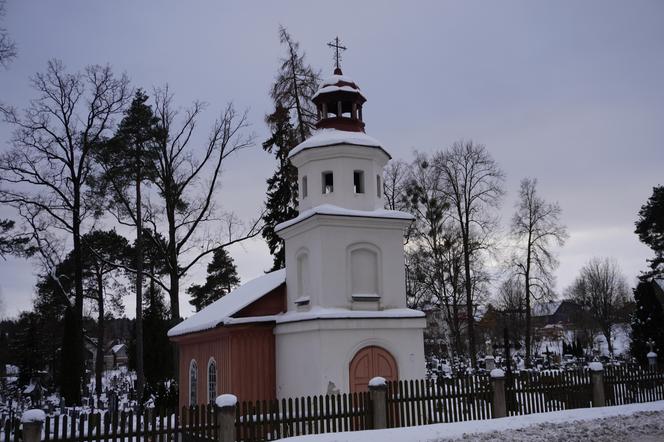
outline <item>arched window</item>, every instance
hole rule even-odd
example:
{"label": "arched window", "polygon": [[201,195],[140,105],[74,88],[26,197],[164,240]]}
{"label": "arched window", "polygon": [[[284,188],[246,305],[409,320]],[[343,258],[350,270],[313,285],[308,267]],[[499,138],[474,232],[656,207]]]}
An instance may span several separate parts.
{"label": "arched window", "polygon": [[378,295],[378,256],[377,252],[368,248],[358,248],[351,251],[350,256],[351,290],[351,295]]}
{"label": "arched window", "polygon": [[322,172],[322,193],[325,194],[329,194],[333,192],[334,188],[334,184],[333,173],[330,171],[325,171],[327,172]]}
{"label": "arched window", "polygon": [[189,405],[197,405],[197,376],[198,378],[197,364],[195,360],[192,360],[190,364],[189,375]]}
{"label": "arched window", "polygon": [[381,177],[380,175],[376,175],[376,183],[377,193],[377,197],[380,198],[382,197],[382,192]]}
{"label": "arched window", "polygon": [[208,402],[213,403],[217,396],[217,369],[215,360],[211,357],[208,364],[207,376],[208,374]]}
{"label": "arched window", "polygon": [[308,196],[308,187],[307,176],[304,176],[302,179],[302,197],[305,198]]}

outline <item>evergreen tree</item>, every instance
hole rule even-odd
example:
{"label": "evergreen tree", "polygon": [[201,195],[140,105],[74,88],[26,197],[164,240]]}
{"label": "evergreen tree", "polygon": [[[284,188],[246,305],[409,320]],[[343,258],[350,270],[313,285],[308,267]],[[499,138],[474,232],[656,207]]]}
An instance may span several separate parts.
{"label": "evergreen tree", "polygon": [[199,311],[206,306],[219,299],[228,293],[240,284],[240,280],[233,259],[224,248],[215,250],[213,257],[207,268],[207,273],[206,282],[202,285],[192,285],[186,292],[191,296],[190,303]]}
{"label": "evergreen tree", "polygon": [[[158,397],[162,396],[163,385],[174,377],[174,362],[173,347],[168,339],[167,332],[171,326],[169,310],[166,304],[163,290],[151,279],[146,282],[144,290],[143,320],[144,330],[144,354],[146,390],[146,396],[150,395]],[[149,230],[144,230],[143,236],[152,240],[146,242],[144,257],[144,267],[149,274],[163,276],[168,274],[166,261],[159,250],[163,250],[166,241],[162,236]],[[158,404],[177,406],[177,400],[174,404]]]}
{"label": "evergreen tree", "polygon": [[[103,231],[95,230],[82,236],[82,269],[84,298],[97,313],[95,338],[96,336],[97,357],[95,364],[96,394],[99,396],[102,392],[103,355],[105,348],[105,322],[109,313],[113,311],[121,313],[123,309],[121,298],[124,291],[116,278],[118,274],[117,264],[125,260],[128,247],[127,240],[113,231]],[[42,321],[41,327],[51,331],[49,342],[61,342],[57,337],[64,340],[60,323],[64,321],[64,331],[69,326],[70,310],[74,302],[74,288],[73,283],[75,275],[73,250],[57,265],[54,273],[44,273],[37,284],[37,296],[35,300],[35,309]],[[50,361],[58,357],[57,352],[51,349],[48,353]],[[67,369],[68,361],[62,357],[61,362],[63,373]]]}
{"label": "evergreen tree", "polygon": [[651,261],[649,259],[651,271],[645,273],[642,277],[643,281],[654,276],[656,277],[664,275],[664,186],[653,187],[653,193],[645,205],[643,205],[639,213],[639,218],[636,223],[636,233],[641,241],[650,247],[655,252],[655,256]]}
{"label": "evergreen tree", "polygon": [[273,264],[272,271],[285,267],[285,257],[284,242],[275,232],[274,227],[278,224],[298,216],[297,203],[298,194],[297,175],[297,169],[290,163],[288,156],[291,150],[296,144],[296,139],[293,127],[290,121],[290,115],[287,108],[277,104],[275,111],[265,118],[272,131],[271,137],[263,143],[264,150],[275,155],[278,162],[278,167],[273,176],[267,180],[268,187],[267,192],[266,212],[263,217],[265,224],[262,234],[266,241],[273,257]]}
{"label": "evergreen tree", "polygon": [[13,220],[5,219],[0,219],[0,258],[6,258],[6,256],[11,255],[31,254],[33,249],[29,248],[28,245],[30,238],[26,236],[18,234],[12,234],[11,232],[15,224]]}
{"label": "evergreen tree", "polygon": [[664,329],[661,324],[664,324],[664,312],[661,304],[657,298],[656,293],[657,288],[654,281],[641,281],[634,291],[634,295],[636,303],[636,307],[631,319],[631,327],[632,329],[630,351],[631,355],[637,359],[642,366],[647,366],[647,354],[650,350],[646,342],[652,339],[655,343],[654,351],[658,354],[658,364],[664,363]]}
{"label": "evergreen tree", "polygon": [[305,54],[299,50],[299,43],[295,41],[284,27],[280,27],[279,32],[280,41],[286,50],[286,56],[282,58],[280,68],[277,74],[276,80],[271,89],[271,97],[276,105],[285,107],[295,120],[294,127],[298,143],[304,141],[315,127],[317,116],[316,109],[311,99],[318,89],[320,74],[305,62]]}
{"label": "evergreen tree", "polygon": [[101,182],[102,186],[108,185],[112,189],[111,209],[118,220],[126,220],[129,225],[135,226],[136,238],[134,249],[136,266],[134,276],[135,281],[136,306],[137,362],[136,367],[138,396],[143,397],[144,377],[143,337],[142,312],[143,298],[142,291],[144,274],[143,269],[143,240],[142,187],[144,182],[153,179],[155,175],[156,142],[159,132],[157,128],[158,120],[151,107],[147,104],[148,96],[139,89],[112,139],[105,143],[101,143],[96,150],[98,160],[104,170]]}
{"label": "evergreen tree", "polygon": [[281,59],[281,64],[270,93],[275,105],[275,111],[266,117],[266,121],[271,131],[271,137],[262,144],[266,152],[274,154],[278,162],[278,166],[273,176],[268,179],[266,210],[263,219],[265,226],[262,233],[273,256],[272,271],[285,267],[284,243],[274,231],[275,226],[298,215],[297,206],[298,190],[297,169],[291,165],[288,156],[291,150],[298,144],[310,136],[317,119],[317,114],[312,98],[318,89],[320,75],[305,60],[305,54],[299,50],[299,45],[282,26],[279,30],[280,41],[286,50],[286,56]]}
{"label": "evergreen tree", "polygon": [[20,315],[18,323],[19,327],[15,341],[12,350],[17,356],[17,360],[19,371],[19,377],[18,381],[20,385],[26,385],[30,382],[31,378],[37,375],[39,371],[44,369],[46,364],[43,349],[43,343],[49,339],[43,334],[39,315],[32,312],[25,312]]}

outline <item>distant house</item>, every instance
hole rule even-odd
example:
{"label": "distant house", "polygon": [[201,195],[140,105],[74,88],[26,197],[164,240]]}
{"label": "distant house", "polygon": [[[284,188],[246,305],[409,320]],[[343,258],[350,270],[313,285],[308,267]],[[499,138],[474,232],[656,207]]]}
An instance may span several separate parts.
{"label": "distant house", "polygon": [[104,364],[106,370],[116,369],[128,365],[128,349],[125,343],[115,343],[109,347],[104,356]]}

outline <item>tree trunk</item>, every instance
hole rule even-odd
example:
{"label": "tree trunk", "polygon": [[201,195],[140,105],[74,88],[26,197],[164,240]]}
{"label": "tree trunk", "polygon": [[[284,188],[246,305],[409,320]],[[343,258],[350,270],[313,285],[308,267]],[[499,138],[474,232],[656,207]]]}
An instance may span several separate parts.
{"label": "tree trunk", "polygon": [[530,292],[530,281],[531,259],[531,250],[532,246],[531,241],[531,233],[529,232],[527,247],[527,253],[525,275],[525,282],[524,286],[525,294],[525,317],[526,321],[525,328],[525,340],[526,352],[525,363],[527,368],[531,368],[531,315]]}
{"label": "tree trunk", "polygon": [[613,356],[614,351],[613,344],[611,340],[611,329],[609,325],[609,328],[604,330],[604,336],[607,342],[608,349],[610,356]]}
{"label": "tree trunk", "polygon": [[466,221],[465,230],[462,234],[463,238],[465,277],[466,305],[467,311],[468,333],[469,350],[472,368],[475,369],[477,365],[476,349],[474,331],[474,317],[472,301],[472,286],[470,264],[469,235],[469,227]]}
{"label": "tree trunk", "polygon": [[137,382],[137,396],[139,404],[142,404],[144,391],[144,352],[143,348],[144,344],[143,339],[143,298],[142,294],[143,276],[142,212],[141,189],[142,171],[140,147],[137,151],[136,178],[135,188],[136,196],[136,279],[135,283],[136,287],[136,360]]}
{"label": "tree trunk", "polygon": [[95,361],[95,393],[98,400],[102,392],[102,377],[104,366],[104,342],[105,328],[103,288],[103,277],[99,270],[97,275],[98,317],[98,332],[96,350],[97,351]]}
{"label": "tree trunk", "polygon": [[[167,259],[169,266],[169,275],[170,283],[169,290],[170,310],[171,314],[170,321],[171,328],[180,322],[179,303],[179,274],[177,248],[177,242],[175,224],[175,210],[174,203],[170,204],[167,203],[168,233],[169,237],[168,246],[168,255]],[[173,364],[175,380],[179,382],[179,348],[173,341],[172,344]]]}
{"label": "tree trunk", "polygon": [[80,189],[78,184],[74,181],[72,220],[73,252],[75,271],[75,300],[71,318],[71,335],[62,345],[71,347],[67,353],[70,359],[64,363],[68,372],[62,374],[68,379],[63,388],[68,405],[81,404],[81,393],[84,371],[84,360],[83,356],[84,346],[82,323],[83,307],[83,270],[80,227]]}

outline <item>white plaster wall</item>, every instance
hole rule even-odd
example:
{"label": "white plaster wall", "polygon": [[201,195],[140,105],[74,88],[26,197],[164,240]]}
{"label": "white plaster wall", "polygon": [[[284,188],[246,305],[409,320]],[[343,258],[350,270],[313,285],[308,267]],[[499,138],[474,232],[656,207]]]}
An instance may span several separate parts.
{"label": "white plaster wall", "polygon": [[393,355],[397,362],[399,379],[423,379],[425,375],[425,367],[423,338],[424,318],[399,319],[344,319],[304,321],[277,325],[275,329],[276,341],[276,360],[277,398],[295,397],[327,393],[329,382],[333,382],[342,393],[349,393],[349,366],[354,355],[362,348],[373,345],[383,347]]}
{"label": "white plaster wall", "polygon": [[[358,210],[371,210],[382,209],[384,205],[383,194],[378,198],[376,176],[380,175],[382,184],[382,175],[383,169],[389,158],[385,152],[380,149],[360,146],[341,145],[310,149],[302,152],[292,159],[293,164],[298,168],[298,182],[300,187],[299,198],[299,210],[303,211],[322,204],[331,204],[336,206]],[[365,192],[361,194],[355,194],[353,187],[353,174],[355,170],[364,170]],[[333,172],[334,182],[334,191],[329,194],[322,194],[322,174],[325,170]],[[303,197],[302,186],[302,180],[303,176],[307,176],[307,197]]]}
{"label": "white plaster wall", "polygon": [[380,300],[377,306],[366,306],[373,309],[406,308],[404,255],[403,244],[403,230],[409,221],[389,219],[378,219],[316,215],[280,233],[285,239],[287,277],[287,286],[294,288],[288,291],[288,310],[295,310],[294,300],[299,296],[296,289],[298,281],[297,274],[297,255],[304,252],[309,253],[310,285],[310,305],[314,306],[344,308],[362,308],[362,303],[352,302],[350,286],[350,247],[364,245],[378,251],[378,283]]}

